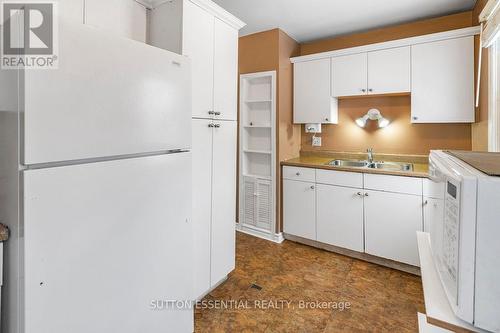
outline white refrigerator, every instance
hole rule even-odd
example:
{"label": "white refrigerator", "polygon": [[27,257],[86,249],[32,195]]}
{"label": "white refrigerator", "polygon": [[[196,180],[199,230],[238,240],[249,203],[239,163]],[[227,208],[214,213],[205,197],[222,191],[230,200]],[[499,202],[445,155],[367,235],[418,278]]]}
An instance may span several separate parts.
{"label": "white refrigerator", "polygon": [[2,333],[193,332],[193,310],[189,308],[170,308],[157,306],[171,300],[185,301],[193,298],[193,276],[191,204],[191,113],[190,62],[185,57],[127,39],[114,36],[84,25],[76,25],[61,21],[59,31],[59,69],[52,70],[0,71],[0,84],[4,93],[0,93],[0,220],[10,227],[12,234],[5,250],[6,256],[2,313]]}

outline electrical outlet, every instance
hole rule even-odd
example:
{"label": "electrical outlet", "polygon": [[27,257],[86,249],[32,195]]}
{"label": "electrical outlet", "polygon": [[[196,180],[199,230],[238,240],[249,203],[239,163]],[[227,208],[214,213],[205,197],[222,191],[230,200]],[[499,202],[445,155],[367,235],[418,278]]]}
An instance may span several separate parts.
{"label": "electrical outlet", "polygon": [[306,133],[320,133],[322,132],[321,128],[321,124],[319,123],[317,124],[307,124],[305,125],[305,129]]}
{"label": "electrical outlet", "polygon": [[320,147],[322,144],[322,142],[321,137],[313,137],[312,142],[312,146]]}

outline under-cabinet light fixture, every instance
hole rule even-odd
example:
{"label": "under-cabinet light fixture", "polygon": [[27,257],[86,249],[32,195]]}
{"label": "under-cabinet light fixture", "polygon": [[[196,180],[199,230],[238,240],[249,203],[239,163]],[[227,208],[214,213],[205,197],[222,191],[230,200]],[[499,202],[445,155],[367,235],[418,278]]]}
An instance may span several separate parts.
{"label": "under-cabinet light fixture", "polygon": [[362,117],[359,118],[355,121],[357,125],[363,128],[366,126],[368,120],[371,120],[378,121],[378,124],[379,128],[383,128],[388,126],[390,123],[390,121],[382,116],[381,112],[377,109],[370,109],[367,114]]}

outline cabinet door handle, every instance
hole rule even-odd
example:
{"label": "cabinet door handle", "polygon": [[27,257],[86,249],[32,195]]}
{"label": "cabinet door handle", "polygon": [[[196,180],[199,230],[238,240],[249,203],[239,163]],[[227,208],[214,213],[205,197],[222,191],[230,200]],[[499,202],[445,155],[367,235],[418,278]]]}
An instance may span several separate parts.
{"label": "cabinet door handle", "polygon": [[216,113],[212,110],[211,110],[209,111],[208,112],[209,115],[213,115]]}
{"label": "cabinet door handle", "polygon": [[414,120],[418,120],[418,117],[415,116],[411,118]]}
{"label": "cabinet door handle", "polygon": [[314,187],[316,186],[312,185],[311,184],[310,189],[314,190],[316,188]]}
{"label": "cabinet door handle", "polygon": [[301,175],[299,171],[298,173],[297,171],[296,176],[300,176]]}
{"label": "cabinet door handle", "polygon": [[221,115],[221,112],[216,111],[215,110],[214,115],[218,116]]}
{"label": "cabinet door handle", "polygon": [[427,205],[428,205],[428,200],[425,200],[423,204],[424,206]]}
{"label": "cabinet door handle", "polygon": [[370,195],[367,193],[365,193],[364,196],[367,197]]}
{"label": "cabinet door handle", "polygon": [[361,90],[362,92],[366,92],[366,89],[362,88]]}
{"label": "cabinet door handle", "polygon": [[362,195],[362,193],[361,192],[357,192],[357,195],[361,197]]}
{"label": "cabinet door handle", "polygon": [[371,89],[368,89],[369,92],[373,92],[373,89],[369,88]]}
{"label": "cabinet door handle", "polygon": [[329,119],[330,118],[325,118],[325,122],[326,120],[328,123]]}
{"label": "cabinet door handle", "polygon": [[215,129],[216,128],[220,128],[222,126],[219,124],[214,124]]}
{"label": "cabinet door handle", "polygon": [[213,122],[212,124],[211,122],[208,126],[209,128],[213,128],[214,126]]}

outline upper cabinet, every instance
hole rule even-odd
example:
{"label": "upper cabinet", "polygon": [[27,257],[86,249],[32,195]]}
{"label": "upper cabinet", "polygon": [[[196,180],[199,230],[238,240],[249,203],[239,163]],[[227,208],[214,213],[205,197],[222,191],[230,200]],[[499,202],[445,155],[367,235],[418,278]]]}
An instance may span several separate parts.
{"label": "upper cabinet", "polygon": [[145,43],[146,41],[147,17],[147,10],[144,5],[132,0],[85,0],[85,23],[110,32]]}
{"label": "upper cabinet", "polygon": [[412,46],[412,108],[411,115],[413,123],[465,123],[474,122],[475,118],[474,109],[474,37],[465,37],[415,45]]}
{"label": "upper cabinet", "polygon": [[337,123],[338,99],[355,96],[411,94],[411,123],[474,123],[474,35],[479,33],[479,26],[369,45],[303,56],[290,59],[294,65],[294,123]]}
{"label": "upper cabinet", "polygon": [[[212,114],[213,108],[214,80],[214,28],[215,20],[214,16],[198,6],[186,0],[184,8],[183,33],[180,41],[181,49],[180,53],[184,54],[191,59],[192,69],[192,116],[199,118],[207,118]],[[166,9],[171,5],[167,3],[158,8]],[[162,24],[161,17],[157,18],[161,21],[157,23]],[[150,41],[154,44],[156,39]],[[156,24],[156,20],[151,22]]]}
{"label": "upper cabinet", "polygon": [[410,92],[410,46],[405,47],[396,48],[336,57],[332,58],[332,95],[335,97],[343,97],[365,95],[373,95]]}
{"label": "upper cabinet", "polygon": [[220,119],[231,120],[237,120],[237,91],[238,87],[236,79],[238,75],[238,31],[216,17],[214,27],[214,90],[213,95],[214,100],[213,109],[216,113],[216,117]]}
{"label": "upper cabinet", "polygon": [[294,67],[294,123],[337,123],[338,120],[337,103],[336,99],[332,98],[330,93],[331,89],[330,71],[331,65],[329,58],[298,63]]}
{"label": "upper cabinet", "polygon": [[191,59],[192,67],[192,117],[197,118],[206,118],[224,120],[237,120],[238,35],[238,30],[245,24],[223,10],[216,10],[212,2],[204,0],[173,0],[164,3],[152,10],[150,15],[149,36],[149,44],[174,52],[181,53]]}
{"label": "upper cabinet", "polygon": [[367,93],[367,53],[362,53],[356,54],[331,58],[332,66],[332,72],[331,76],[332,82],[332,96],[337,97],[363,95]]}
{"label": "upper cabinet", "polygon": [[367,93],[375,95],[380,94],[403,93],[410,92],[411,71],[410,64],[411,61],[410,46],[395,48],[371,52],[368,53],[368,80]]}

